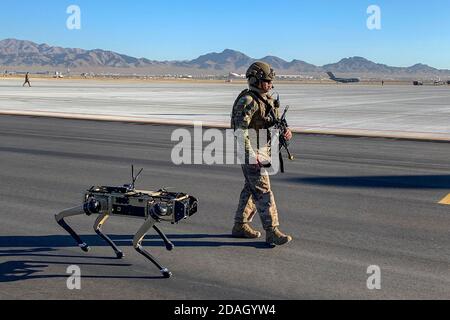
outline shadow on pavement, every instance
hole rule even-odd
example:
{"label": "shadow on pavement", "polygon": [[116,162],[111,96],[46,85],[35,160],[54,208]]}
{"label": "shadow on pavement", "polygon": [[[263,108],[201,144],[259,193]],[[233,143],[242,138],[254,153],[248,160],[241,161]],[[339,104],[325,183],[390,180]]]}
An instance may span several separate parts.
{"label": "shadow on pavement", "polygon": [[[167,235],[176,247],[220,247],[224,246],[239,247],[251,247],[259,249],[269,248],[263,240],[255,241],[242,240],[233,238],[229,235],[190,234],[186,235],[175,234],[173,235]],[[70,235],[50,235],[48,236],[0,236],[0,248],[55,248],[78,247]],[[108,246],[108,244],[95,234],[91,235],[79,235],[90,247],[101,246]],[[118,246],[132,246],[133,235],[108,235]],[[158,235],[148,235],[143,243],[144,246],[151,247],[164,247],[164,244]],[[201,241],[193,240],[195,239],[230,239],[230,241],[211,240]]]}
{"label": "shadow on pavement", "polygon": [[[51,265],[61,265],[68,266],[75,263],[78,266],[88,265],[95,266],[101,266],[126,267],[132,266],[129,264],[114,264],[88,263],[78,262],[74,263],[51,261],[32,261],[20,260],[18,261],[8,261],[0,264],[0,283],[22,281],[35,279],[68,278],[71,274],[38,274],[40,273],[44,273],[46,268],[47,268]],[[144,276],[140,277],[134,276],[98,275],[87,275],[83,274],[81,278],[86,279],[92,278],[95,279],[143,279],[147,280],[156,279],[165,279],[161,276]],[[59,257],[55,255],[54,257]]]}
{"label": "shadow on pavement", "polygon": [[381,188],[415,189],[450,189],[450,175],[418,175],[416,176],[360,176],[338,177],[311,177],[307,178],[299,177],[286,179],[289,181],[298,183],[326,186],[349,187]]}
{"label": "shadow on pavement", "polygon": [[[47,258],[69,258],[118,260],[116,257],[98,257],[91,255],[77,255],[59,254],[57,248],[77,248],[77,246],[72,238],[68,235],[52,235],[48,236],[0,236],[0,248],[9,248],[6,250],[0,250],[0,259],[4,258],[19,257],[27,257],[31,259],[38,258],[37,260],[30,260],[22,259],[15,261],[14,260],[0,263],[0,283],[5,282],[12,282],[35,279],[60,278],[67,278],[69,274],[41,274],[51,265],[85,265],[105,267],[128,267],[132,264],[117,263],[78,262],[58,261],[51,261]],[[252,241],[238,240],[233,238],[229,235],[215,235],[201,234],[181,235],[167,235],[171,239],[180,239],[173,241],[174,245],[180,247],[214,247],[229,246],[252,247],[259,249],[266,249],[271,248],[262,241]],[[147,276],[140,277],[132,276],[115,276],[111,275],[107,276],[97,275],[93,276],[83,275],[82,278],[109,279],[163,279],[162,276],[155,277]],[[120,246],[132,246],[133,235],[110,235],[110,238]],[[81,238],[92,247],[99,246],[103,247],[109,245],[96,235],[86,235]],[[150,235],[144,243],[144,247],[164,247],[164,244],[157,235]],[[232,239],[232,242],[216,240],[196,241],[193,239]],[[48,261],[41,261],[41,259],[46,257]]]}

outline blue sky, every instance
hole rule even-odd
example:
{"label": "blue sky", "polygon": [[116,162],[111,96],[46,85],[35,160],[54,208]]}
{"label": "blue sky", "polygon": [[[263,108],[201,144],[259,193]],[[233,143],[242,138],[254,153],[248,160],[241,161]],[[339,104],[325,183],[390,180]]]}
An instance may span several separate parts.
{"label": "blue sky", "polygon": [[[202,54],[221,51],[228,48],[240,51],[257,59],[267,55],[276,55],[286,60],[299,59],[318,65],[335,62],[344,57],[363,56],[376,62],[399,66],[409,66],[419,62],[439,68],[450,68],[450,0],[411,1],[401,0],[316,0],[312,1],[292,0],[269,1],[241,0],[216,1],[212,0],[131,0],[127,1],[85,0],[24,0],[18,1],[6,0],[1,2],[0,39],[13,38],[66,47],[77,47],[87,49],[101,48],[135,56],[158,60],[173,60],[192,59]],[[377,4],[381,9],[382,30],[369,30],[366,26],[368,5]],[[73,4],[81,8],[81,30],[70,30],[66,29],[67,7]]]}

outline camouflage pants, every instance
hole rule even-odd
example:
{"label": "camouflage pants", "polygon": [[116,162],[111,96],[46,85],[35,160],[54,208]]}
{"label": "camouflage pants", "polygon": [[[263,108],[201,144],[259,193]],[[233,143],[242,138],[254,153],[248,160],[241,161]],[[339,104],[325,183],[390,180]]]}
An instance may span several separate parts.
{"label": "camouflage pants", "polygon": [[259,213],[262,223],[264,229],[266,229],[279,226],[278,215],[277,209],[273,193],[271,189],[270,179],[268,175],[264,175],[261,169],[254,165],[242,165],[242,169],[245,177],[245,185],[241,193],[237,213],[236,211],[235,222],[240,223],[251,223],[257,211]]}

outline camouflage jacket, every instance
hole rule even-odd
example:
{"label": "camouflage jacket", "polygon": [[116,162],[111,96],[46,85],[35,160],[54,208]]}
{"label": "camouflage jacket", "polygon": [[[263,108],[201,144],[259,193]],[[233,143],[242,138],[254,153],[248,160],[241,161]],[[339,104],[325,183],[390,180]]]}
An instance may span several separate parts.
{"label": "camouflage jacket", "polygon": [[[248,91],[242,92],[234,104],[231,119],[231,128],[240,133],[243,137],[237,136],[238,140],[244,141],[244,144],[246,159],[256,158],[257,151],[264,156],[270,157],[270,135],[267,129],[269,129],[269,105],[274,110],[277,117],[279,116],[279,111],[276,107],[275,101],[268,93],[262,93],[260,89],[251,86],[249,90],[258,93],[258,95]],[[263,145],[260,145],[261,137],[259,133],[261,129],[265,129],[267,137],[264,141],[267,142]],[[256,135],[256,139],[252,139],[250,131],[253,131]]]}

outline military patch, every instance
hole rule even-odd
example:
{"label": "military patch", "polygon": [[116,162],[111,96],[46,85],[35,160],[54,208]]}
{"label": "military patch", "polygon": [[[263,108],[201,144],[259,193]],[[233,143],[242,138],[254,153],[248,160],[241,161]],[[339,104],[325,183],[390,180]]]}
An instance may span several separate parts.
{"label": "military patch", "polygon": [[248,105],[244,108],[244,114],[247,116],[253,115],[258,109],[258,105],[257,105],[253,103]]}
{"label": "military patch", "polygon": [[244,105],[248,105],[252,104],[254,100],[253,99],[250,95],[245,95],[239,100],[239,104]]}

